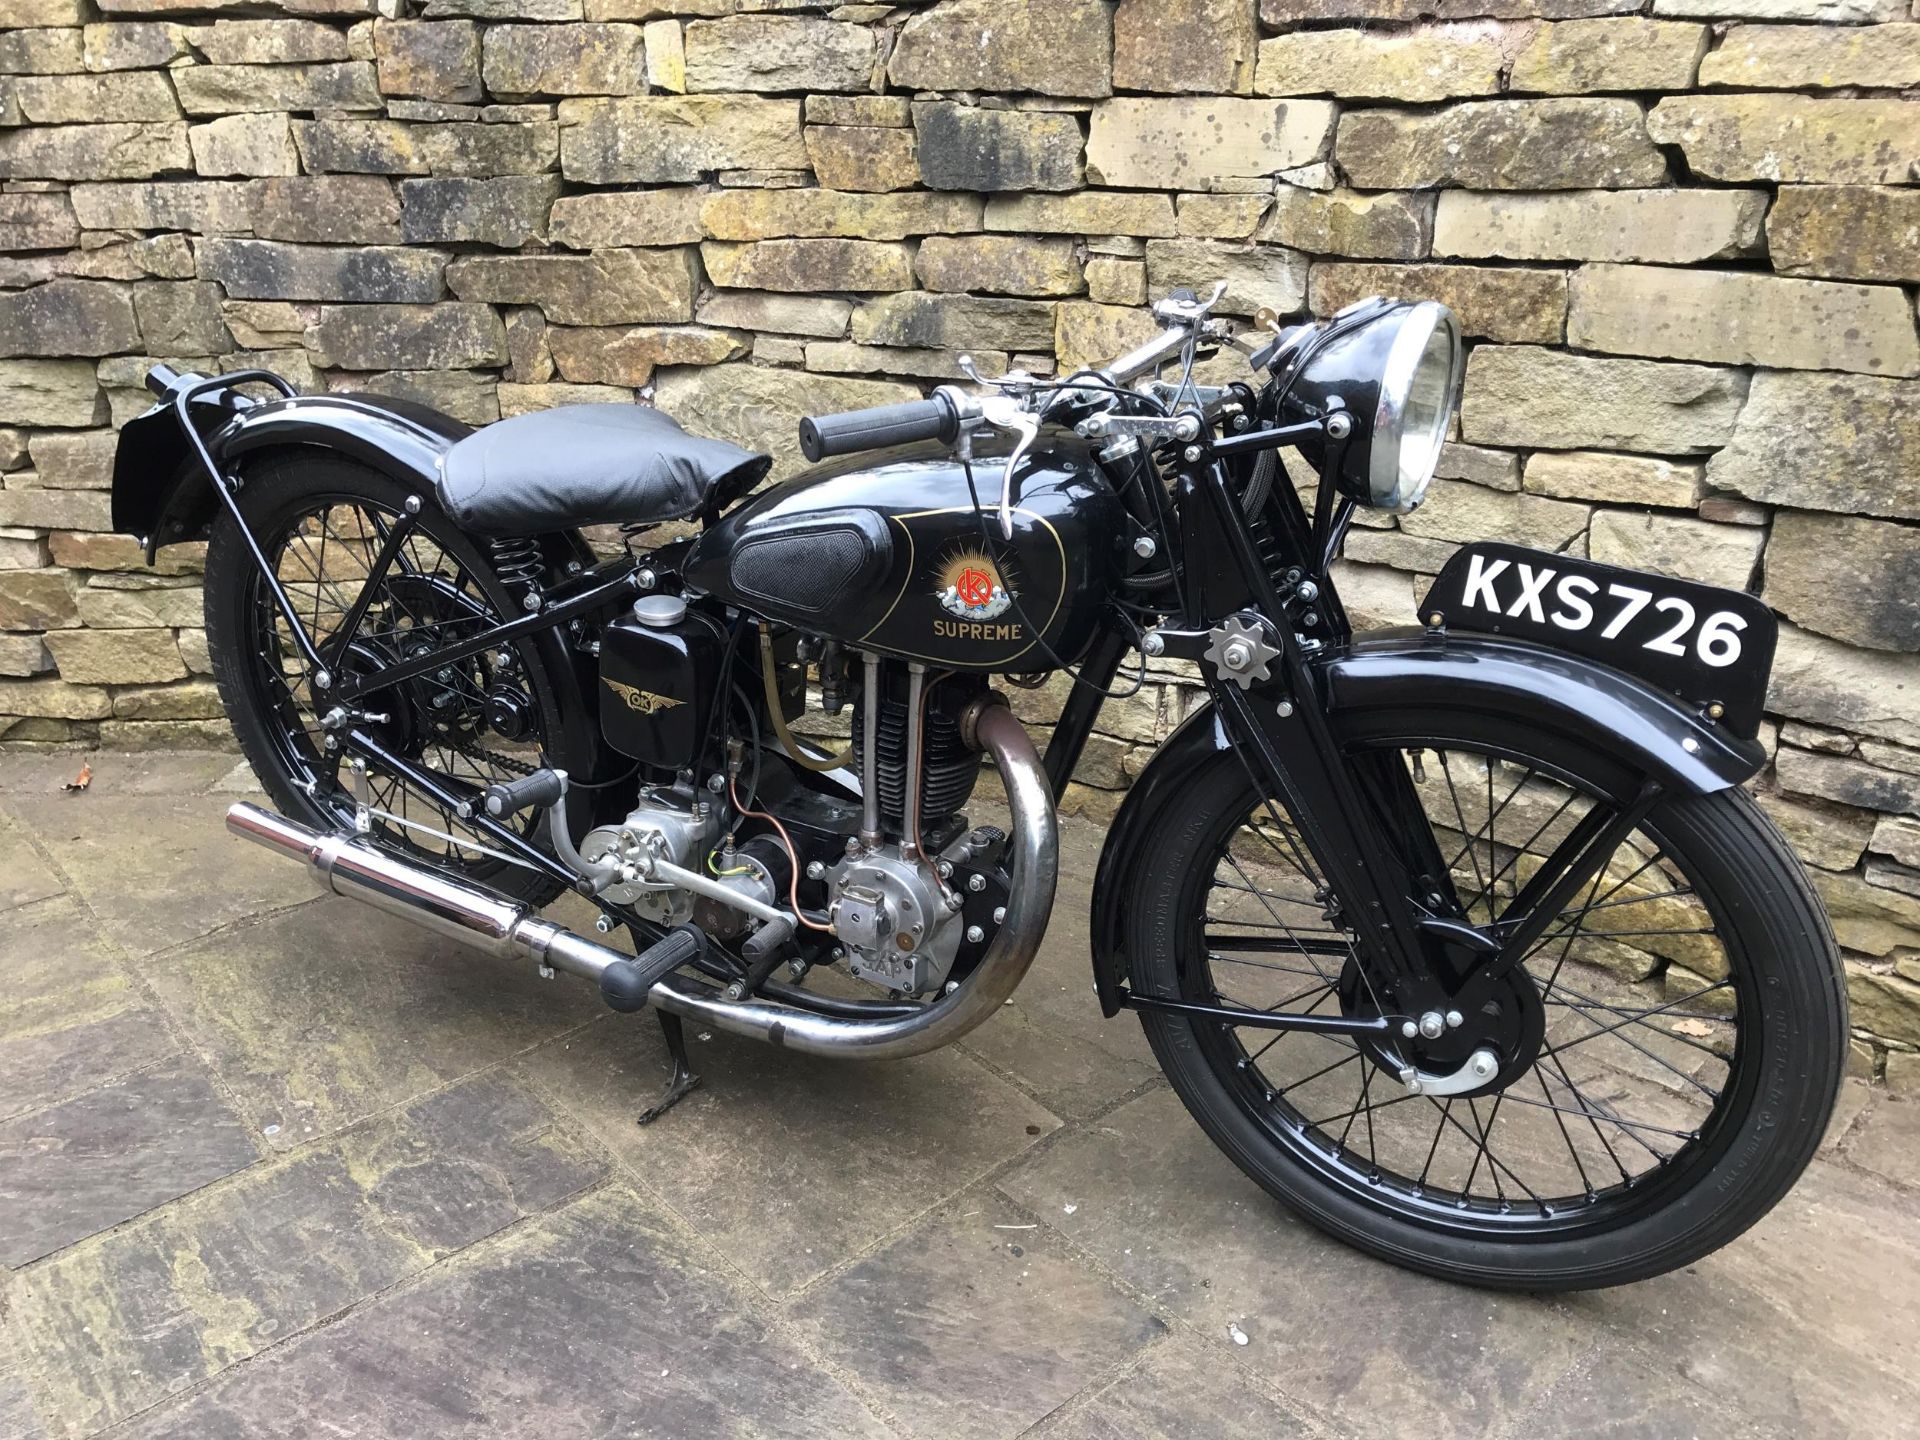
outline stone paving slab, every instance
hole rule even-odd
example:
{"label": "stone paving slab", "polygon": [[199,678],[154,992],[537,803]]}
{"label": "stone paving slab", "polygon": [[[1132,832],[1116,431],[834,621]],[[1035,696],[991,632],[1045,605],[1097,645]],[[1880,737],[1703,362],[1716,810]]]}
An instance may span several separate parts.
{"label": "stone paving slab", "polygon": [[[57,797],[79,808],[99,800],[132,796],[204,795],[238,767],[248,776],[248,790],[257,789],[239,756],[226,752],[192,751],[127,752],[54,750],[41,751],[17,750],[8,751],[0,775],[0,795]],[[63,788],[76,779],[84,764],[90,773],[88,790],[74,795]]]}
{"label": "stone paving slab", "polygon": [[[4,1324],[0,1324],[0,1434],[12,1440],[45,1440],[46,1432],[27,1390],[24,1373],[15,1353],[10,1332]],[[4,1318],[4,1311],[0,1309],[0,1318]]]}
{"label": "stone paving slab", "polygon": [[1912,1190],[1920,1188],[1920,1097],[1910,1097],[1873,1106],[1842,1139],[1843,1153],[1853,1164]]}
{"label": "stone paving slab", "polygon": [[1222,1368],[1204,1343],[1190,1333],[1170,1332],[1165,1340],[1141,1353],[1132,1365],[1105,1387],[1088,1392],[1078,1403],[1067,1405],[1031,1433],[1046,1440],[1155,1440],[1176,1436],[1207,1436],[1219,1440],[1288,1440],[1324,1432],[1242,1372]]}
{"label": "stone paving slab", "polygon": [[0,829],[0,916],[12,909],[62,894],[64,886],[31,845],[24,830],[7,827]]}
{"label": "stone paving slab", "polygon": [[[1289,1396],[1340,1418],[1361,1434],[1403,1435],[1406,1415],[1419,1413],[1423,1431],[1443,1437],[1500,1434],[1575,1363],[1583,1343],[1577,1327],[1547,1301],[1470,1291],[1393,1269],[1330,1241],[1291,1216],[1237,1171],[1191,1121],[1172,1093],[1157,1089],[1059,1141],[999,1182],[1005,1192],[1208,1341],[1220,1364],[1243,1364],[1278,1378]],[[1231,1338],[1234,1328],[1249,1339],[1243,1347]]]}
{"label": "stone paving slab", "polygon": [[0,1123],[0,1264],[19,1266],[190,1192],[252,1163],[260,1155],[251,1135],[200,1064],[184,1057],[59,1104]]}
{"label": "stone paving slab", "polygon": [[[1084,915],[1099,831],[1068,821],[1059,918],[1024,990],[962,1047],[904,1064],[856,1066],[807,1059],[722,1035],[694,1040],[705,1087],[651,1128],[632,1123],[666,1077],[664,1049],[650,1017],[609,1016],[586,988],[471,956],[345,902],[317,899],[299,871],[225,836],[220,813],[247,784],[230,757],[95,756],[95,791],[64,795],[75,755],[0,756],[0,861],[18,856],[19,904],[0,891],[0,1267],[0,1439],[581,1435],[1036,1436],[1113,1440],[1169,1436],[1742,1436],[1904,1433],[1920,1408],[1920,1103],[1850,1083],[1818,1163],[1776,1215],[1706,1262],[1629,1290],[1551,1299],[1463,1291],[1376,1264],[1296,1222],[1215,1152],[1160,1080],[1134,1021],[1102,1022],[1088,984]],[[141,874],[114,872],[131,825],[153,832]]]}
{"label": "stone paving slab", "polygon": [[231,837],[222,824],[225,806],[199,795],[109,793],[103,790],[78,795],[7,792],[0,804],[16,823],[31,830],[112,939],[131,956],[149,955],[247,918],[309,898],[315,892],[284,859]]}
{"label": "stone paving slab", "polygon": [[1160,1074],[1138,1024],[1107,1022],[1092,997],[1091,951],[1088,930],[1091,901],[1091,879],[1072,875],[1061,877],[1048,940],[1029,973],[999,1017],[962,1041],[963,1048],[1016,1080],[1062,1118],[1081,1119],[1093,1115]]}
{"label": "stone paving slab", "polygon": [[611,1016],[586,1030],[541,1048],[523,1069],[693,1227],[771,1294],[789,1293],[1022,1152],[1060,1123],[1047,1109],[951,1048],[907,1061],[865,1065],[808,1057],[726,1037],[691,1047],[704,1085],[652,1126],[638,1127],[634,1116],[663,1086],[670,1070],[657,1025],[644,1016]]}
{"label": "stone paving slab", "polygon": [[[500,962],[344,899],[329,897],[298,905],[142,963],[142,977],[212,1063],[241,1106],[274,1147],[284,1149],[470,1074],[607,1013],[589,986],[541,981],[534,967]],[[280,901],[300,898],[301,873],[285,861],[272,861],[280,879]],[[264,853],[222,833],[222,843],[236,850]]]}
{"label": "stone paving slab", "polygon": [[248,1171],[96,1241],[69,1249],[26,1274],[15,1295],[18,1320],[27,1340],[40,1410],[60,1435],[86,1435],[162,1400],[431,1266],[435,1261],[576,1193],[606,1175],[605,1161],[556,1128],[553,1115],[539,1100],[499,1076],[489,1076],[448,1090],[325,1142]]}
{"label": "stone paving slab", "polygon": [[1126,1365],[1136,1351],[1166,1333],[1166,1325],[1137,1301],[1080,1263],[1053,1233],[991,1191],[968,1191],[861,1262],[815,1287],[789,1310],[816,1350],[878,1391],[903,1432],[920,1437],[993,1437],[1021,1433],[1082,1390]]}
{"label": "stone paving slab", "polygon": [[69,899],[59,898],[0,914],[0,1120],[54,1103],[142,1069],[181,1050],[179,1038],[161,1015],[148,1005],[82,908]]}
{"label": "stone paving slab", "polygon": [[140,1440],[307,1440],[317,1434],[372,1437],[477,1436],[547,1440],[561,1436],[686,1437],[734,1434],[770,1437],[884,1437],[889,1433],[843,1385],[789,1349],[781,1335],[750,1306],[713,1259],[632,1188],[612,1186],[448,1263],[413,1285],[259,1362],[127,1432]]}
{"label": "stone paving slab", "polygon": [[1693,1266],[1631,1287],[1568,1297],[1563,1308],[1586,1331],[1598,1323],[1671,1359],[1688,1380],[1713,1392],[1723,1403],[1800,1434],[1896,1435],[1910,1431],[1920,1410],[1920,1207],[1914,1194],[1817,1163],[1773,1212],[1740,1240]]}
{"label": "stone paving slab", "polygon": [[1553,1387],[1518,1423],[1516,1435],[1634,1436],[1654,1440],[1692,1440],[1710,1436],[1717,1440],[1783,1440],[1823,1432],[1751,1417],[1685,1377],[1682,1366],[1669,1359],[1647,1359],[1613,1346],[1602,1346]]}

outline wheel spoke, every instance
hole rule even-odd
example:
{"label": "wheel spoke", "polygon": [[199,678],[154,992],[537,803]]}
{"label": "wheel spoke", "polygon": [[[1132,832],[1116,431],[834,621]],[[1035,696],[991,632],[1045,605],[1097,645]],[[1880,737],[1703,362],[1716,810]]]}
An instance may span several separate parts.
{"label": "wheel spoke", "polygon": [[[1569,1090],[1577,1105],[1592,1118],[1603,1119],[1619,1128],[1626,1137],[1633,1140],[1657,1160],[1663,1161],[1666,1157],[1640,1137],[1634,1124],[1623,1120],[1606,1102],[1586,1096],[1572,1080],[1554,1056],[1556,1069],[1562,1082]],[[1623,1178],[1628,1178],[1623,1166]]]}
{"label": "wheel spoke", "polygon": [[[1272,903],[1271,898],[1256,889],[1237,859],[1229,852],[1226,858],[1240,879],[1252,890],[1274,922],[1299,946],[1299,938]],[[1332,984],[1334,980],[1302,946],[1299,951],[1321,978]]]}
{"label": "wheel spoke", "polygon": [[[1436,751],[1442,776],[1446,783],[1453,808],[1462,834],[1478,834],[1469,830],[1451,771],[1450,756],[1446,751]],[[1467,847],[1468,857],[1472,863],[1479,891],[1475,902],[1485,901],[1491,914],[1491,893],[1489,884],[1481,868],[1476,848],[1477,839],[1469,839]],[[1471,914],[1472,906],[1467,906],[1467,913]]]}
{"label": "wheel spoke", "polygon": [[[1591,1034],[1578,1037],[1562,1049],[1594,1040],[1633,1024],[1640,1024],[1669,1040],[1677,1041],[1722,1059],[1720,1052],[1688,1036],[1648,1024],[1649,1017],[1663,1014],[1674,1015],[1675,1008],[1708,993],[1731,987],[1731,981],[1721,981],[1662,1005],[1635,1012],[1628,1012],[1625,1008],[1590,999],[1564,985],[1560,987],[1564,993],[1574,996],[1575,1000],[1548,1000],[1544,1002],[1573,1010],[1589,1023],[1600,1024],[1587,1010],[1600,1010],[1625,1017]],[[1690,1018],[1725,1020],[1724,1016],[1694,1016]]]}
{"label": "wheel spoke", "polygon": [[1570,791],[1560,804],[1520,846],[1513,851],[1492,876],[1492,883],[1497,885],[1507,872],[1515,866],[1523,854],[1532,853],[1532,847],[1566,812],[1579,797],[1577,793]]}
{"label": "wheel spoke", "polygon": [[1219,954],[1210,950],[1207,957],[1210,962],[1235,965],[1250,969],[1256,969],[1299,976],[1318,976],[1324,980],[1325,976],[1319,970],[1278,965],[1271,962],[1257,961]]}
{"label": "wheel spoke", "polygon": [[1425,1162],[1415,1183],[1417,1189],[1425,1186],[1446,1127],[1446,1122],[1450,1115],[1452,1099],[1448,1098],[1441,1109],[1441,1118],[1436,1122],[1433,1139],[1428,1151]]}
{"label": "wheel spoke", "polygon": [[1587,1196],[1592,1197],[1595,1193],[1595,1188],[1569,1132],[1563,1115],[1570,1112],[1551,1103],[1552,1098],[1541,1070],[1537,1065],[1530,1068],[1529,1073],[1540,1087],[1545,1100],[1546,1107],[1554,1112],[1555,1123],[1564,1141]]}
{"label": "wheel spoke", "polygon": [[[1683,1131],[1639,1121],[1629,1121],[1608,1113],[1605,1118],[1611,1123],[1625,1129],[1663,1135],[1689,1142],[1698,1138],[1697,1132]],[[1507,1091],[1501,1096],[1515,1104],[1547,1109],[1563,1115],[1580,1115],[1586,1112],[1551,1103],[1550,1091],[1548,1101],[1537,1101]]]}

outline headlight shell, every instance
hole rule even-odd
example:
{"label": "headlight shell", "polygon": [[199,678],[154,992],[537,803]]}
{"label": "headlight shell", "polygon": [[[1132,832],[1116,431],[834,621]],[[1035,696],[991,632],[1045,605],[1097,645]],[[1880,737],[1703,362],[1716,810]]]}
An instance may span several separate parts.
{"label": "headlight shell", "polygon": [[[1361,504],[1402,514],[1418,507],[1432,478],[1457,402],[1463,366],[1459,325],[1449,308],[1436,302],[1395,302],[1375,300],[1343,310],[1303,361],[1281,408],[1280,422],[1291,424],[1345,410],[1354,421],[1334,481],[1341,493]],[[1324,470],[1326,439],[1315,439],[1299,447],[1311,462]]]}

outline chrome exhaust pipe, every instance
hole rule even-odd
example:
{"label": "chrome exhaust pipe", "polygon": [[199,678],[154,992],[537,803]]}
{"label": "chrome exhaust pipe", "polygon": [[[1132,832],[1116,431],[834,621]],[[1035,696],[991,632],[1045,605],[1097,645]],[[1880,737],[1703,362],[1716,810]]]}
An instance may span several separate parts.
{"label": "chrome exhaust pipe", "polygon": [[324,891],[354,900],[500,958],[531,957],[538,963],[597,982],[609,963],[630,959],[624,953],[588,940],[535,915],[531,908],[377,849],[351,835],[327,835],[243,801],[229,807],[226,827],[235,835],[307,864]]}
{"label": "chrome exhaust pipe", "polygon": [[[1020,984],[1037,953],[1051,913],[1058,873],[1058,829],[1051,791],[1032,741],[1009,709],[997,702],[980,709],[972,727],[980,747],[992,755],[1003,780],[1012,814],[1013,863],[1005,918],[981,963],[960,987],[907,1016],[867,1020],[824,1016],[767,1000],[728,1000],[719,989],[696,978],[674,973],[657,982],[647,996],[649,1004],[700,1023],[809,1054],[866,1059],[902,1058],[942,1048],[994,1015]],[[358,901],[504,959],[528,956],[545,965],[598,982],[608,965],[631,958],[538,917],[529,908],[381,851],[350,835],[325,835],[251,804],[237,803],[227,813],[230,832],[307,864],[326,891]]]}

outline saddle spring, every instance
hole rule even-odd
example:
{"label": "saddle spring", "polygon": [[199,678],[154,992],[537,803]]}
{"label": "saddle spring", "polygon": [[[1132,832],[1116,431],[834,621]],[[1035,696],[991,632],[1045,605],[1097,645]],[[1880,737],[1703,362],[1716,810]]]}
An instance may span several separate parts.
{"label": "saddle spring", "polygon": [[536,540],[526,537],[491,539],[489,546],[496,572],[501,580],[510,587],[517,587],[529,593],[537,593],[543,569],[543,563]]}

